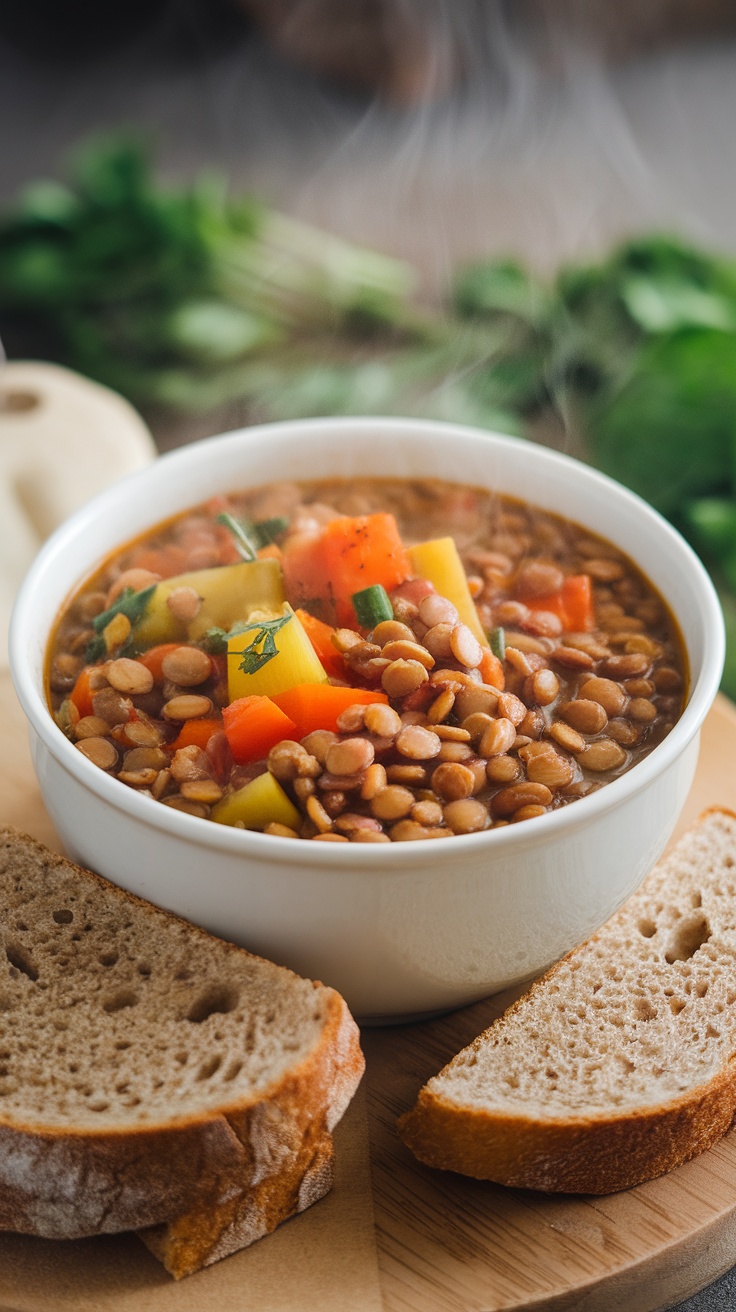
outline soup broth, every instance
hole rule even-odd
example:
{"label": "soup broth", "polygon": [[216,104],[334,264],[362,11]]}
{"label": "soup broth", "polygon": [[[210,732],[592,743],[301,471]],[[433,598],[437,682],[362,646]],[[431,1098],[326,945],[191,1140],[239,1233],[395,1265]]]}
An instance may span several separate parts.
{"label": "soup broth", "polygon": [[59,727],[91,762],[150,799],[198,817],[290,839],[336,842],[385,842],[445,838],[534,819],[583,797],[630,769],[660,742],[681,714],[686,688],[685,654],[674,620],[643,570],[617,548],[576,524],[527,504],[467,486],[439,481],[368,480],[277,484],[218,497],[154,528],[107,559],[73,594],[51,635],[47,671],[49,705]]}

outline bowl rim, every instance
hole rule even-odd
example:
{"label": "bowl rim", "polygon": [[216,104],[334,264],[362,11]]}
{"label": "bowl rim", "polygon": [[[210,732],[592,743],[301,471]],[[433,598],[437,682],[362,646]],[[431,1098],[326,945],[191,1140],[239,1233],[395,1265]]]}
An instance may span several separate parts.
{"label": "bowl rim", "polygon": [[[718,690],[725,654],[725,626],[715,587],[699,558],[682,536],[643,499],[619,483],[573,457],[516,437],[459,424],[384,416],[347,416],[280,421],[241,428],[199,440],[160,455],[153,464],[122,478],[90,500],[60,526],[44,544],[21,585],[12,614],[9,635],[10,670],[17,695],[29,723],[53,758],[80,784],[113,808],[127,813],[142,824],[199,847],[219,850],[296,870],[318,866],[326,871],[365,868],[394,875],[401,869],[446,863],[450,878],[458,841],[467,857],[480,850],[501,857],[507,848],[537,847],[569,828],[587,827],[666,770],[696,735]],[[55,568],[66,547],[118,505],[120,497],[145,486],[153,470],[191,466],[195,469],[206,456],[275,438],[345,429],[358,433],[378,427],[397,435],[450,438],[454,435],[497,447],[523,447],[548,466],[572,468],[585,487],[607,490],[618,498],[623,513],[632,512],[653,526],[662,539],[663,550],[676,552],[699,586],[704,619],[702,667],[682,714],[663,741],[630,769],[573,805],[534,818],[534,823],[454,836],[436,844],[418,839],[392,844],[390,862],[384,844],[350,844],[348,857],[346,844],[310,843],[225,826],[177,811],[124,787],[80,754],[57,726],[36,683],[26,654],[33,644],[45,653],[49,633],[39,634],[33,620],[34,593],[45,576]]]}

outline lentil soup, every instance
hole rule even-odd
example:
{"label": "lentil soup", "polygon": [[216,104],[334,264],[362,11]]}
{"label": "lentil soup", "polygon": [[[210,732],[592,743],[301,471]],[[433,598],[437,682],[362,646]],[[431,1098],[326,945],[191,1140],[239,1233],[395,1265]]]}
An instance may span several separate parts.
{"label": "lentil soup", "polygon": [[92,763],[159,803],[216,822],[311,841],[384,843],[471,833],[532,819],[587,795],[633,766],[665,737],[682,711],[687,676],[682,642],[666,606],[639,568],[615,547],[572,522],[509,498],[442,481],[373,480],[275,484],[214,499],[169,521],[115,553],[77,590],[58,619],[48,652],[48,701],[59,728]]}

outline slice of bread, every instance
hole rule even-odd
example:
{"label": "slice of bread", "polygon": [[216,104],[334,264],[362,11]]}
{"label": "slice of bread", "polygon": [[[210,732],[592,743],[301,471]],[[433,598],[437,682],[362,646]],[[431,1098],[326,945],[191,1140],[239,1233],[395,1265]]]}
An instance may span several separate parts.
{"label": "slice of bread", "polygon": [[416,1156],[430,1165],[507,1185],[550,1191],[602,1194],[625,1189],[666,1172],[715,1143],[731,1127],[736,1110],[736,815],[719,808],[705,813],[601,931],[562,960],[420,1091],[416,1105],[399,1122],[399,1133]]}
{"label": "slice of bread", "polygon": [[364,1067],[357,1027],[339,994],[218,939],[75,866],[14,829],[1,828],[0,843],[0,1228],[57,1239],[146,1228],[144,1239],[178,1277],[255,1240],[326,1192],[331,1182],[332,1130],[354,1094]]}

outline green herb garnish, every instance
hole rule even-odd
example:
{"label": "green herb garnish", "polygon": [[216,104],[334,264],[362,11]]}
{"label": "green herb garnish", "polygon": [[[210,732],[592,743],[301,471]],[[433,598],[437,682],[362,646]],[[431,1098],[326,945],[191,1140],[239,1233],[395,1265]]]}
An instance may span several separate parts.
{"label": "green herb garnish", "polygon": [[244,627],[243,633],[254,631],[254,637],[241,652],[229,652],[229,656],[241,656],[242,660],[238,668],[246,674],[255,674],[279,653],[275,641],[275,636],[292,618],[291,613],[272,620],[257,621]]}
{"label": "green herb garnish", "polygon": [[272,543],[289,528],[289,519],[281,515],[254,522],[252,528],[252,533],[259,547],[265,547]]}
{"label": "green herb garnish", "polygon": [[257,548],[243,523],[227,512],[223,512],[217,515],[217,522],[222,524],[228,528],[233,536],[237,550],[243,559],[248,562],[254,562],[257,558]]}
{"label": "green herb garnish", "polygon": [[213,655],[222,654],[227,651],[229,638],[241,634],[249,628],[249,624],[240,622],[234,625],[227,631],[219,627],[214,626],[207,630],[201,639],[199,645],[209,654]]}
{"label": "green herb garnish", "polygon": [[133,626],[142,617],[157,585],[153,584],[146,588],[137,592],[130,588],[124,589],[111,607],[93,618],[92,625],[97,634],[101,634],[113,618],[119,614],[126,616]]}

